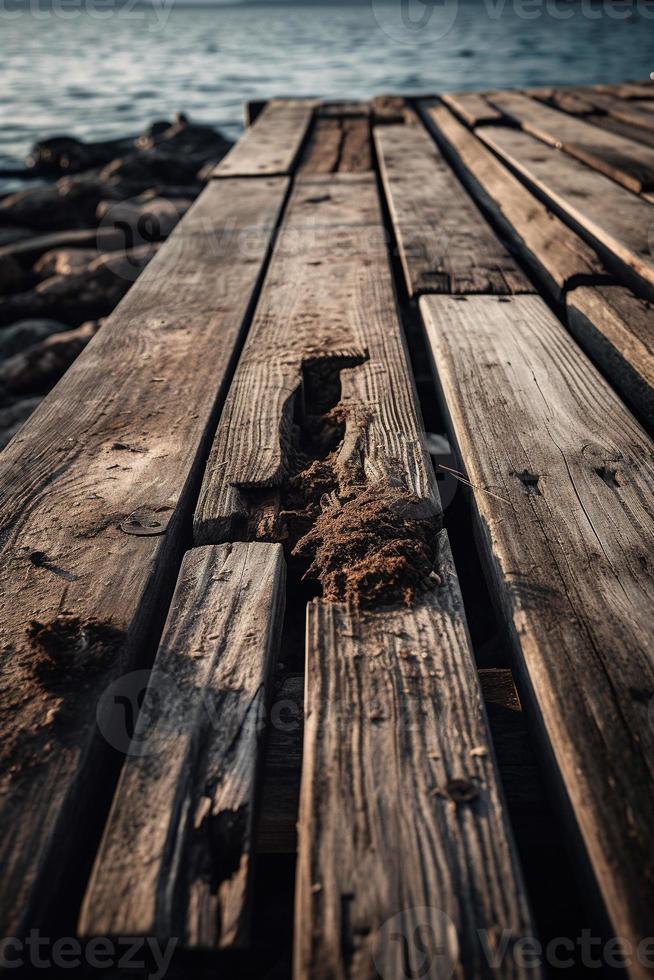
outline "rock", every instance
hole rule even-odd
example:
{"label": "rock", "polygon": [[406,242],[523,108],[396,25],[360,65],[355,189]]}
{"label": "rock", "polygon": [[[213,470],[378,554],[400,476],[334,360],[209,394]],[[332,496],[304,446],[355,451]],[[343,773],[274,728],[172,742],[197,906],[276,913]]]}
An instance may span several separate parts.
{"label": "rock", "polygon": [[20,429],[42,400],[41,397],[31,397],[14,402],[4,408],[0,408],[0,450],[4,448],[13,437]]}
{"label": "rock", "polygon": [[155,183],[163,183],[192,184],[196,179],[197,173],[205,160],[202,156],[154,149],[147,151],[133,153],[113,161],[101,171],[100,178],[106,181],[120,180],[123,184],[128,184],[133,188],[146,188]]}
{"label": "rock", "polygon": [[174,122],[165,129],[140,138],[136,144],[139,149],[145,151],[153,149],[181,152],[186,156],[196,155],[202,158],[204,163],[212,159],[221,160],[233,144],[219,132],[208,126],[191,123],[184,114],[179,114]]}
{"label": "rock", "polygon": [[7,358],[45,339],[53,334],[65,332],[69,327],[59,321],[46,319],[26,319],[13,324],[0,330],[0,360]]}
{"label": "rock", "polygon": [[0,248],[14,244],[18,242],[25,241],[33,236],[33,231],[26,228],[14,227],[16,228],[0,228]]}
{"label": "rock", "polygon": [[26,166],[31,173],[46,176],[55,176],[83,171],[95,167],[103,165],[120,153],[128,151],[133,142],[132,138],[91,143],[86,143],[75,138],[67,136],[59,136],[35,143],[26,161]]}
{"label": "rock", "polygon": [[0,295],[5,295],[23,289],[27,283],[27,278],[25,272],[20,264],[10,255],[0,256]]}
{"label": "rock", "polygon": [[88,267],[98,256],[97,248],[68,248],[51,250],[42,255],[33,267],[34,273],[41,279],[57,275],[67,276],[85,271]]}
{"label": "rock", "polygon": [[94,215],[100,201],[110,199],[119,200],[122,195],[115,182],[99,180],[97,176],[82,175],[60,179],[54,186],[39,186],[10,195],[0,201],[0,224],[26,226],[39,231],[54,231],[75,228],[87,228],[94,224]]}
{"label": "rock", "polygon": [[78,249],[95,249],[98,253],[121,249],[125,244],[123,232],[119,229],[108,227],[106,228],[71,229],[34,236],[25,241],[19,241],[11,245],[0,248],[0,259],[7,255],[13,256],[25,269],[31,269],[34,263],[47,251],[71,248]]}
{"label": "rock", "polygon": [[112,227],[122,229],[125,235],[125,245],[129,248],[145,243],[158,241],[167,237],[193,202],[189,199],[173,199],[156,198],[143,202],[138,199],[120,202],[103,202],[99,205],[96,216],[102,227]]}
{"label": "rock", "polygon": [[88,322],[75,329],[52,335],[46,339],[16,354],[0,363],[0,386],[7,392],[18,394],[46,391],[54,385],[78,356],[98,329],[98,323]]}

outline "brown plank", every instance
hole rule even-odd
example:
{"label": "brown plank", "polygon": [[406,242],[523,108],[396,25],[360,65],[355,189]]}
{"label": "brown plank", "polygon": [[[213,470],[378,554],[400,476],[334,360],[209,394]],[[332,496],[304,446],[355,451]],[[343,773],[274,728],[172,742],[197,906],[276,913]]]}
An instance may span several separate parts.
{"label": "brown plank", "polygon": [[390,94],[385,94],[374,97],[371,101],[370,106],[372,118],[374,125],[393,125],[405,123],[412,124],[415,120],[415,115],[406,98],[402,96]]}
{"label": "brown plank", "polygon": [[568,115],[516,92],[496,92],[488,94],[489,99],[494,106],[532,135],[578,159],[633,191],[638,192],[654,188],[654,150],[641,144],[592,125],[579,118]]}
{"label": "brown plank", "polygon": [[283,616],[285,567],[281,544],[241,543],[192,550],[186,554],[145,698],[146,710],[141,712],[86,893],[79,927],[83,935],[139,935],[178,940],[184,947],[233,948],[248,944],[260,738],[264,724]]}
{"label": "brown plank", "polygon": [[335,175],[301,180],[295,186],[251,330],[225,405],[207,467],[194,522],[196,542],[211,543],[245,536],[276,540],[285,534],[286,518],[278,513],[290,478],[307,449],[301,447],[309,425],[333,409],[344,414],[344,430],[335,432],[334,469],[342,486],[400,481],[415,497],[416,516],[432,517],[439,509],[435,478],[420,433],[421,427],[398,318],[377,191],[373,175]]}
{"label": "brown plank", "polygon": [[599,127],[633,140],[639,141],[651,147],[654,147],[654,133],[646,129],[635,127],[605,114],[594,114],[587,117],[588,121]]}
{"label": "brown plank", "polygon": [[586,116],[594,111],[593,103],[585,97],[585,90],[573,91],[555,88],[536,88],[525,90],[525,94],[540,101],[544,102],[556,108],[573,115]]}
{"label": "brown plank", "polygon": [[498,227],[506,239],[513,242],[538,279],[555,298],[560,299],[570,285],[581,282],[594,282],[605,277],[603,266],[593,250],[531,194],[485,146],[443,107],[429,107],[424,114],[425,121],[454,165],[457,172],[481,208]]}
{"label": "brown plank", "polygon": [[292,172],[311,122],[316,102],[309,100],[270,100],[235,145],[216,167],[212,176],[218,178],[251,177],[287,175]]}
{"label": "brown plank", "polygon": [[[436,567],[442,583],[409,608],[367,611],[317,600],[308,609],[306,717],[296,896],[295,979],[405,977],[431,956],[430,977],[525,977],[530,973],[509,956],[494,970],[488,956],[501,934],[516,940],[532,934],[526,897],[504,810],[480,687],[468,640],[462,604],[446,532],[440,532]],[[415,945],[414,929],[422,926],[425,949]],[[407,960],[398,935],[407,937]]]}
{"label": "brown plank", "polygon": [[206,439],[220,405],[287,187],[285,179],[227,182],[208,187],[102,329],[0,457],[0,579],[4,600],[0,645],[4,649],[0,722],[3,731],[0,865],[2,869],[0,889],[3,935],[15,935],[63,907],[66,876],[77,872],[86,837],[94,834],[93,814],[84,808],[101,786],[110,790],[111,766],[103,773],[108,747],[94,723],[97,698],[115,676],[143,663],[174,584],[186,519],[206,452]]}
{"label": "brown plank", "polygon": [[631,102],[622,98],[617,98],[613,95],[594,92],[589,92],[585,97],[589,99],[596,108],[606,112],[609,116],[635,127],[639,127],[654,132],[654,113],[643,110]]}
{"label": "brown plank", "polygon": [[570,220],[602,253],[608,262],[612,262],[621,277],[629,282],[636,276],[635,286],[649,290],[654,286],[654,260],[649,246],[654,210],[651,204],[620,187],[603,175],[564,155],[543,147],[536,139],[520,131],[503,127],[489,127],[478,130],[478,135]]}
{"label": "brown plank", "polygon": [[[651,846],[651,815],[654,804],[654,732],[648,707],[654,684],[651,611],[654,598],[654,445],[539,297],[470,297],[464,304],[447,297],[423,297],[421,309],[461,465],[471,483],[489,573],[507,622],[524,691],[532,701],[569,799],[616,936],[636,945],[651,933],[651,910],[654,905],[654,859]],[[650,971],[635,956],[627,975],[644,980]]]}
{"label": "brown plank", "polygon": [[484,97],[483,93],[469,92],[448,92],[441,96],[442,101],[471,128],[483,124],[489,124],[501,121],[501,113],[491,106]]}
{"label": "brown plank", "polygon": [[428,292],[461,294],[476,293],[510,294],[536,291],[518,264],[490,228],[433,141],[422,127],[386,126],[376,128],[374,133],[380,169],[398,243],[409,294],[413,296]]}
{"label": "brown plank", "polygon": [[654,86],[650,80],[644,82],[626,83],[615,85],[597,85],[591,87],[591,91],[600,92],[605,92],[623,99],[650,99],[654,98]]}
{"label": "brown plank", "polygon": [[570,292],[566,298],[567,315],[570,328],[581,345],[610,379],[623,398],[647,425],[654,427],[654,304],[637,297],[627,289],[617,286],[581,287]]}
{"label": "brown plank", "polygon": [[298,171],[302,175],[342,172],[359,173],[372,170],[372,143],[368,116],[351,116],[318,118],[315,123],[305,151],[302,156]]}

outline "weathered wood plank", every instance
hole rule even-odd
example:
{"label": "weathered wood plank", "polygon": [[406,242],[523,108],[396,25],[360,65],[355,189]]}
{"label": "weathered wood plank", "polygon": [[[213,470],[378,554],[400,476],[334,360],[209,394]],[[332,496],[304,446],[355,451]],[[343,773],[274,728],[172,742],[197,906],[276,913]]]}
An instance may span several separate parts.
{"label": "weathered wood plank", "polygon": [[635,127],[605,114],[595,114],[587,116],[587,120],[594,125],[633,140],[639,141],[651,147],[654,147],[654,133],[646,129]]}
{"label": "weathered wood plank", "polygon": [[213,171],[213,178],[255,177],[291,174],[309,128],[316,103],[310,100],[270,100],[234,146]]}
{"label": "weathered wood plank", "polygon": [[412,124],[415,120],[415,115],[408,102],[403,96],[387,94],[376,96],[372,99],[370,105],[372,118],[374,125],[381,125]]}
{"label": "weathered wood plank", "polygon": [[96,832],[84,805],[110,777],[102,763],[108,747],[94,723],[97,698],[116,675],[144,662],[151,637],[173,588],[188,508],[201,471],[208,433],[219,409],[287,188],[285,179],[216,183],[207,188],[106,324],[0,457],[0,580],[5,603],[0,632],[3,697],[0,708],[3,771],[0,822],[2,828],[0,900],[3,935],[15,935],[61,907],[66,873],[75,874],[85,837]]}
{"label": "weathered wood plank", "polygon": [[146,710],[141,712],[86,893],[79,926],[84,935],[140,935],[179,940],[185,947],[232,948],[246,945],[249,938],[249,888],[252,876],[260,739],[264,722],[283,617],[285,566],[281,544],[241,543],[192,550],[186,554],[145,698]]}
{"label": "weathered wood plank", "polygon": [[635,285],[651,289],[654,284],[654,259],[651,254],[650,241],[654,210],[651,204],[623,189],[601,174],[564,155],[545,148],[534,138],[517,130],[501,127],[489,127],[478,130],[478,136],[514,168],[556,207],[601,251],[607,262],[619,263],[617,271],[623,278],[636,277],[643,282]]}
{"label": "weathered wood plank", "polygon": [[488,97],[492,104],[528,132],[545,142],[580,160],[631,190],[638,192],[654,188],[654,151],[648,147],[556,110],[516,92],[492,92]]}
{"label": "weathered wood plank", "polygon": [[[473,495],[494,588],[505,613],[523,683],[545,730],[615,931],[633,946],[651,934],[654,878],[650,815],[654,806],[654,730],[649,709],[653,684],[651,613],[654,596],[654,455],[652,442],[538,297],[471,297],[464,304],[447,297],[423,297],[421,306],[451,428]],[[629,976],[645,979],[650,971],[634,957]]]}
{"label": "weathered wood plank", "polygon": [[303,175],[342,172],[358,173],[372,171],[372,143],[369,119],[366,115],[337,117],[333,116],[317,119],[315,123],[305,151],[302,156],[298,172]]}
{"label": "weathered wood plank", "polygon": [[654,86],[651,81],[626,83],[615,85],[598,85],[590,87],[590,91],[597,92],[606,92],[623,99],[650,99],[654,98]]}
{"label": "weathered wood plank", "polygon": [[627,100],[610,95],[596,92],[586,92],[585,96],[596,108],[606,112],[609,116],[635,127],[639,127],[654,132],[654,113],[642,109]]}
{"label": "weathered wood plank", "polygon": [[637,297],[627,289],[617,286],[581,287],[570,292],[566,298],[568,325],[581,345],[610,379],[623,398],[648,425],[654,428],[654,304]]}
{"label": "weathered wood plank", "polygon": [[[296,898],[295,979],[404,977],[431,956],[430,977],[526,977],[528,973],[509,954],[495,970],[486,958],[498,936],[510,934],[513,942],[532,934],[524,888],[503,805],[480,687],[469,645],[462,604],[445,530],[440,532],[437,565],[442,584],[410,608],[365,611],[317,600],[308,608],[306,715]],[[414,943],[414,929],[422,925],[425,949]],[[406,937],[406,959],[397,932]]]}
{"label": "weathered wood plank", "polygon": [[[514,242],[536,277],[556,299],[560,299],[570,285],[582,282],[593,282],[606,278],[602,264],[593,250],[531,194],[484,145],[443,107],[426,108],[424,119],[454,165],[457,172],[482,209],[499,228],[506,239]],[[494,126],[481,131],[493,131]]]}
{"label": "weathered wood plank", "polygon": [[375,128],[374,134],[383,182],[398,242],[409,294],[414,296],[427,292],[462,294],[471,293],[511,294],[536,291],[519,265],[492,231],[423,127],[386,126]]}
{"label": "weathered wood plank", "polygon": [[501,121],[502,117],[501,113],[490,105],[482,93],[470,92],[449,92],[442,95],[441,100],[461,119],[471,128],[482,124],[489,124]]}
{"label": "weathered wood plank", "polygon": [[416,498],[417,512],[426,517],[440,511],[435,479],[421,435],[421,426],[397,312],[376,185],[373,175],[337,175],[300,180],[293,192],[252,327],[230,390],[211,452],[194,521],[196,543],[213,543],[245,536],[276,540],[284,534],[285,521],[278,513],[285,485],[306,451],[301,445],[308,426],[334,409],[340,412],[333,468],[347,485],[401,481]]}
{"label": "weathered wood plank", "polygon": [[585,90],[572,91],[563,89],[545,87],[525,90],[525,94],[540,101],[544,102],[572,115],[585,116],[594,112],[593,104],[585,96]]}

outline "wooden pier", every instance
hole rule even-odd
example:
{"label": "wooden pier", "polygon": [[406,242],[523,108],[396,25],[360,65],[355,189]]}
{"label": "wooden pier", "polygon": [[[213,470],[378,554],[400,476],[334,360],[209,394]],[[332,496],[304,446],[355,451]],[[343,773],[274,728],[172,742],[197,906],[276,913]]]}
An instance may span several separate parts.
{"label": "wooden pier", "polygon": [[[172,970],[183,976],[334,978],[537,978],[552,972],[517,955],[526,942],[581,927],[621,941],[631,980],[650,977],[654,928],[654,452],[654,84],[539,89],[334,103],[297,99],[250,105],[245,135],[217,167],[206,189],[102,329],[0,457],[0,548],[2,680],[1,935],[145,936],[178,941]],[[410,944],[416,928],[427,928],[431,972],[412,972],[425,950]],[[561,919],[543,910],[556,897]]]}

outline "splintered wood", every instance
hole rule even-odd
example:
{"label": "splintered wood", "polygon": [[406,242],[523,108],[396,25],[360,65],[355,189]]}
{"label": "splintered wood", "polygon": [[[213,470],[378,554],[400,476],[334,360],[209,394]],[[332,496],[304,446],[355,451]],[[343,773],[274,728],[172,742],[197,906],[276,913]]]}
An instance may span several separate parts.
{"label": "splintered wood", "polygon": [[87,891],[80,927],[86,935],[151,935],[181,938],[187,947],[239,947],[249,940],[250,889],[253,866],[253,829],[256,824],[258,753],[282,621],[285,568],[281,546],[253,543],[193,549],[186,555],[146,695],[148,710],[141,714]]}
{"label": "splintered wood", "polygon": [[270,540],[284,538],[280,509],[284,482],[293,474],[302,451],[302,415],[324,416],[331,411],[338,412],[337,425],[344,427],[334,451],[335,490],[374,485],[402,486],[413,497],[412,516],[426,519],[437,516],[440,509],[434,474],[423,443],[421,426],[396,307],[376,187],[371,175],[335,175],[297,181],[255,318],[228,397],[209,459],[194,522],[196,543],[212,543],[247,536]]}

